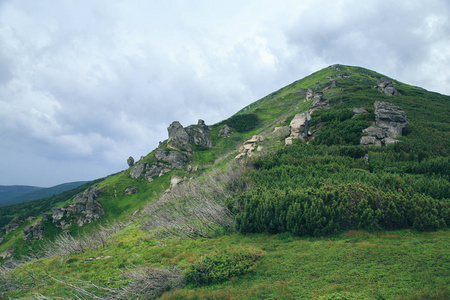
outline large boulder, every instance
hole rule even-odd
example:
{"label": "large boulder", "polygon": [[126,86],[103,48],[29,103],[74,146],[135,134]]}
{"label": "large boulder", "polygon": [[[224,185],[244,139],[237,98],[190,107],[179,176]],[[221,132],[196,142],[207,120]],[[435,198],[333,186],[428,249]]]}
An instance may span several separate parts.
{"label": "large boulder", "polygon": [[225,124],[219,131],[218,134],[219,136],[230,137],[232,135],[232,131],[230,127],[229,126]]}
{"label": "large boulder", "polygon": [[390,80],[384,77],[382,77],[377,80],[377,87],[380,88],[383,93],[387,95],[399,95],[398,91],[395,88]]}
{"label": "large boulder", "polygon": [[185,130],[188,135],[189,139],[188,141],[194,144],[199,146],[203,146],[212,147],[212,141],[210,135],[210,128],[206,125],[204,121],[200,119],[197,125],[191,125],[185,128]]}
{"label": "large boulder", "polygon": [[127,163],[129,167],[132,167],[134,164],[134,159],[131,155],[127,160]]}
{"label": "large boulder", "polygon": [[189,136],[185,129],[183,127],[178,121],[174,121],[168,128],[168,134],[169,136],[168,141],[176,140],[181,142],[188,143],[189,141]]}
{"label": "large boulder", "polygon": [[19,227],[24,223],[24,221],[22,217],[16,217],[12,219],[9,224],[4,227],[3,229],[5,232],[5,234],[7,234],[13,231]]}
{"label": "large boulder", "polygon": [[42,239],[44,231],[44,229],[43,225],[39,222],[35,223],[36,224],[26,226],[23,230],[24,236],[23,235],[23,240],[36,239]]}
{"label": "large boulder", "polygon": [[311,100],[314,96],[314,90],[312,88],[308,88],[306,94],[306,100]]}
{"label": "large boulder", "polygon": [[139,178],[144,172],[147,167],[148,164],[147,163],[139,162],[136,164],[135,164],[133,168],[130,172],[130,177],[133,178]]}
{"label": "large boulder", "polygon": [[290,137],[294,138],[295,139],[303,140],[308,136],[308,132],[311,124],[311,116],[309,112],[303,112],[303,113],[295,115],[295,116],[291,122],[289,127],[290,129]]}
{"label": "large boulder", "polygon": [[403,129],[408,125],[410,121],[408,120],[405,112],[400,108],[390,103],[377,101],[374,103],[375,109],[375,125],[388,129],[390,133],[390,137],[394,138],[402,134]]}
{"label": "large boulder", "polygon": [[310,111],[311,115],[314,111],[324,109],[329,109],[330,107],[329,102],[328,100],[324,98],[324,96],[322,92],[315,92],[314,96],[314,100],[310,107],[309,113]]}
{"label": "large boulder", "polygon": [[166,162],[174,169],[178,169],[182,168],[189,160],[188,157],[184,154],[178,151],[170,151],[159,148],[155,154],[155,156],[158,160]]}
{"label": "large boulder", "polygon": [[138,193],[138,192],[137,188],[133,186],[134,187],[129,187],[125,189],[124,193],[126,194],[124,195],[130,195]]}

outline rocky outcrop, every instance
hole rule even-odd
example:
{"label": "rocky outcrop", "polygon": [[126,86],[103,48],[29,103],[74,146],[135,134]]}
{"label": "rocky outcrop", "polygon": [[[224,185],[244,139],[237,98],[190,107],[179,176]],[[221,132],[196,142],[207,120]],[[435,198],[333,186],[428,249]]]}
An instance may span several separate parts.
{"label": "rocky outcrop", "polygon": [[159,161],[163,161],[169,164],[172,169],[179,169],[185,165],[189,160],[187,156],[187,155],[184,154],[178,151],[172,151],[166,150],[159,148],[156,152],[155,156]]}
{"label": "rocky outcrop", "polygon": [[197,125],[191,125],[185,128],[177,121],[174,121],[168,128],[169,137],[168,142],[176,141],[183,143],[192,143],[199,146],[203,146],[212,147],[212,141],[210,135],[210,128],[206,125],[204,121],[200,119]]}
{"label": "rocky outcrop", "polygon": [[182,178],[178,176],[175,175],[171,177],[170,186],[170,188],[174,188],[176,186],[181,182],[183,181],[183,178]]}
{"label": "rocky outcrop", "polygon": [[74,221],[80,227],[85,224],[90,223],[94,221],[99,219],[104,213],[103,208],[98,200],[98,199],[102,192],[97,187],[91,187],[83,193],[78,194],[75,199],[73,204],[65,207],[55,207],[52,212],[52,221],[56,226],[66,230]]}
{"label": "rocky outcrop", "polygon": [[239,153],[235,158],[236,160],[240,160],[246,156],[252,156],[255,150],[257,151],[261,151],[262,147],[261,146],[257,147],[256,145],[261,142],[265,140],[265,138],[261,135],[253,135],[252,138],[244,142],[242,146],[239,149]]}
{"label": "rocky outcrop", "polygon": [[134,164],[134,159],[131,155],[127,160],[127,163],[129,167],[132,167]]}
{"label": "rocky outcrop", "polygon": [[189,138],[189,142],[194,144],[200,146],[212,147],[212,142],[210,134],[210,129],[205,123],[203,120],[199,119],[197,125],[191,125],[185,128],[186,133],[187,133]]}
{"label": "rocky outcrop", "polygon": [[313,99],[314,95],[314,90],[312,88],[308,88],[306,94],[306,100],[308,101],[312,99]]}
{"label": "rocky outcrop", "polygon": [[359,115],[363,114],[367,114],[369,112],[366,109],[362,108],[353,108],[352,110],[354,114],[353,118]]}
{"label": "rocky outcrop", "polygon": [[[290,132],[290,140],[295,139],[303,140],[308,136],[308,132],[311,124],[311,116],[309,112],[303,112],[303,113],[295,115],[289,126]],[[286,142],[289,143],[289,141]]]}
{"label": "rocky outcrop", "polygon": [[138,191],[136,187],[130,187],[126,188],[124,192],[125,194],[126,195],[130,195],[139,193],[138,192]]}
{"label": "rocky outcrop", "polygon": [[26,226],[23,230],[24,236],[23,235],[23,240],[38,239],[42,239],[44,232],[44,228],[41,222],[34,223],[36,224]]}
{"label": "rocky outcrop", "polygon": [[184,143],[188,143],[189,141],[189,136],[183,126],[177,121],[175,121],[167,128],[169,136],[168,141],[169,142],[173,140],[179,141]]}
{"label": "rocky outcrop", "polygon": [[389,95],[399,95],[398,91],[395,88],[390,80],[384,77],[382,77],[377,80],[377,86],[384,94]]}
{"label": "rocky outcrop", "polygon": [[15,230],[21,226],[24,222],[23,218],[19,217],[16,217],[12,219],[8,225],[7,225],[2,229],[6,232],[4,233],[7,234]]}
{"label": "rocky outcrop", "polygon": [[401,108],[390,103],[377,101],[374,103],[375,109],[375,125],[388,129],[390,134],[391,139],[397,137],[395,136],[401,135],[404,128],[411,122],[407,119],[406,114]]}
{"label": "rocky outcrop", "polygon": [[314,100],[309,109],[310,114],[312,114],[314,111],[324,109],[329,109],[330,107],[329,102],[328,100],[324,98],[324,96],[322,92],[315,92],[314,96]]}
{"label": "rocky outcrop", "polygon": [[139,178],[144,172],[147,166],[147,163],[139,162],[138,162],[130,172],[130,177],[133,178]]}
{"label": "rocky outcrop", "polygon": [[219,136],[230,137],[232,134],[232,130],[229,126],[225,124],[219,131],[218,134]]}
{"label": "rocky outcrop", "polygon": [[409,120],[407,119],[406,114],[402,109],[390,103],[377,101],[374,103],[375,109],[375,119],[374,126],[370,126],[362,131],[367,135],[361,138],[360,145],[379,146],[392,144],[398,142],[395,138],[402,134],[403,129],[409,124]]}

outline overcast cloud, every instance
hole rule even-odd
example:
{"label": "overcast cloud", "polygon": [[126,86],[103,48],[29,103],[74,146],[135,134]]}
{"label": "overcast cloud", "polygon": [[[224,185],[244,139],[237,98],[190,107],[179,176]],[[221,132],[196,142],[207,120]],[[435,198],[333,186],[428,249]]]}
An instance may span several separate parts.
{"label": "overcast cloud", "polygon": [[196,1],[129,0],[108,1],[98,0],[56,1],[0,0],[0,185],[20,184],[50,186],[65,182],[94,179],[125,169],[128,156],[139,157],[148,153],[167,137],[167,126],[176,119],[185,126],[195,123],[200,118],[211,124],[223,120],[248,104],[288,84],[324,67],[337,63],[362,66],[382,73],[401,81],[445,94],[450,94],[450,4],[447,0],[385,1],[279,1]]}

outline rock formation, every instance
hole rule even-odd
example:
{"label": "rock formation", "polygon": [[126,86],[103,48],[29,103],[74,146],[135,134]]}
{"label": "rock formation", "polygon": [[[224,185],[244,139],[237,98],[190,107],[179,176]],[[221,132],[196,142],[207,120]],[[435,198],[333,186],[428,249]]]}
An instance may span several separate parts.
{"label": "rock formation", "polygon": [[384,77],[382,77],[377,80],[377,87],[380,88],[383,93],[387,95],[399,95],[398,91],[395,88],[390,80]]}
{"label": "rock formation", "polygon": [[328,109],[330,108],[329,101],[326,99],[324,97],[322,92],[315,92],[314,95],[314,100],[310,107],[310,109],[309,111],[311,115],[314,111],[324,109]]}
{"label": "rock formation", "polygon": [[125,189],[124,193],[127,195],[130,195],[138,193],[138,192],[137,188],[133,186],[134,187],[129,187]]}
{"label": "rock formation", "polygon": [[169,137],[168,142],[177,141],[183,143],[192,143],[196,145],[203,146],[212,147],[212,143],[210,135],[210,128],[206,125],[204,121],[200,119],[197,125],[191,125],[185,128],[177,121],[174,121],[168,128]]}
{"label": "rock formation", "polygon": [[127,163],[129,167],[132,167],[134,164],[134,159],[131,155],[127,160]]}
{"label": "rock formation", "polygon": [[219,136],[230,137],[232,135],[232,131],[230,127],[229,126],[225,124],[219,131],[218,134]]}
{"label": "rock formation", "polygon": [[58,207],[55,207],[52,212],[52,222],[58,227],[63,229],[67,229],[71,225],[73,221],[77,223],[80,227],[87,223],[90,223],[98,219],[105,213],[98,199],[101,194],[101,190],[95,187],[91,187],[86,191],[77,195],[73,204],[62,208]]}
{"label": "rock formation", "polygon": [[390,103],[377,101],[374,103],[375,109],[375,118],[376,116],[375,125],[380,127],[387,128],[390,133],[390,137],[394,138],[399,135],[401,135],[404,128],[409,124],[409,120],[407,119],[406,114],[402,109]]}
{"label": "rock formation", "polygon": [[44,228],[40,221],[35,223],[36,224],[26,226],[23,230],[24,236],[23,235],[23,240],[36,239],[42,239],[44,231]]}
{"label": "rock formation", "polygon": [[11,247],[9,248],[8,248],[4,251],[1,253],[0,252],[0,257],[4,258],[2,259],[8,258],[14,255],[15,251],[15,248]]}
{"label": "rock formation", "polygon": [[[311,116],[309,112],[303,112],[303,113],[295,115],[289,126],[290,132],[290,141],[292,144],[292,139],[295,139],[304,140],[308,135],[309,128],[311,124]],[[286,140],[286,144],[290,143]]]}
{"label": "rock formation", "polygon": [[9,224],[4,227],[3,229],[5,232],[5,234],[7,234],[13,231],[22,225],[24,222],[23,218],[19,217],[16,217],[12,219]]}
{"label": "rock formation", "polygon": [[242,146],[239,149],[239,153],[235,158],[236,160],[240,160],[246,156],[252,156],[254,151],[261,151],[263,147],[256,147],[257,144],[265,140],[265,138],[261,135],[253,135],[252,138],[244,142]]}
{"label": "rock formation", "polygon": [[312,88],[308,88],[306,94],[306,99],[307,101],[312,99],[314,96],[314,90]]}
{"label": "rock formation", "polygon": [[374,103],[375,109],[375,119],[374,126],[370,126],[362,131],[367,135],[361,138],[360,144],[365,145],[379,146],[392,144],[398,142],[395,138],[402,134],[403,129],[409,124],[409,122],[404,111],[398,107],[390,103],[377,101]]}

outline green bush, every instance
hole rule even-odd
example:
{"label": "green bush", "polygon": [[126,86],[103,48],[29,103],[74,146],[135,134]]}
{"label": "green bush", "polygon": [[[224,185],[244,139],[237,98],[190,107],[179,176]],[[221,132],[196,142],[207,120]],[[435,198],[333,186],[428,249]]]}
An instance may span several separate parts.
{"label": "green bush", "polygon": [[246,132],[251,130],[255,128],[259,123],[259,119],[257,115],[255,114],[244,114],[240,115],[237,115],[233,116],[226,120],[220,123],[222,124],[226,124],[234,129],[238,132]]}
{"label": "green bush", "polygon": [[258,260],[264,256],[264,252],[260,250],[250,249],[228,249],[209,255],[203,257],[198,261],[192,265],[186,270],[185,277],[187,282],[197,286],[220,283],[225,281],[233,277],[245,274],[252,271],[255,267]]}

